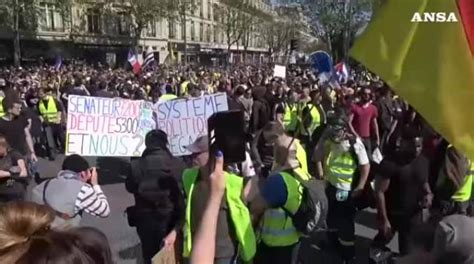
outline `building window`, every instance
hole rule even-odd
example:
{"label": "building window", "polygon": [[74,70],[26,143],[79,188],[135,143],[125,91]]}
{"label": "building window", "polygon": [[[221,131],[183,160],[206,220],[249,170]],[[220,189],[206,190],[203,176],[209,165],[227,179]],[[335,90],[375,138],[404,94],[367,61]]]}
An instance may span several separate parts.
{"label": "building window", "polygon": [[146,36],[151,37],[156,37],[156,23],[155,21],[152,21],[148,22],[146,30]]}
{"label": "building window", "polygon": [[212,34],[212,30],[211,25],[207,24],[207,35],[206,39],[207,37],[206,41],[211,42],[212,42],[211,38]]}
{"label": "building window", "polygon": [[186,36],[185,37],[186,33],[185,35],[186,31],[186,23],[181,23],[181,39],[184,40],[185,40]]}
{"label": "building window", "polygon": [[195,25],[194,21],[191,21],[191,40],[194,41],[195,39]]}
{"label": "building window", "polygon": [[200,38],[199,36],[200,42],[202,42],[204,41],[204,28],[203,23],[199,23],[199,30]]}
{"label": "building window", "polygon": [[[118,34],[121,35],[129,35],[130,33],[130,29],[127,17],[125,14],[119,14],[117,17]],[[148,25],[147,27],[147,32],[148,30]]]}
{"label": "building window", "polygon": [[220,43],[218,39],[219,37],[219,28],[216,26],[214,26],[213,31],[213,39],[214,37],[213,42],[216,43]]}
{"label": "building window", "polygon": [[101,28],[100,25],[100,13],[99,9],[92,8],[87,10],[87,20],[88,32],[91,33],[100,33]]}
{"label": "building window", "polygon": [[176,26],[174,22],[175,21],[169,21],[169,38],[174,39],[176,36]]}
{"label": "building window", "polygon": [[207,18],[210,20],[212,20],[212,1],[210,0],[208,0],[207,9]]}
{"label": "building window", "polygon": [[64,31],[63,19],[62,15],[60,11],[55,4],[47,3],[40,3],[40,29],[44,31]]}
{"label": "building window", "polygon": [[200,0],[199,7],[199,11],[201,19],[202,18],[204,17],[203,12],[203,7],[204,1],[202,0]]}

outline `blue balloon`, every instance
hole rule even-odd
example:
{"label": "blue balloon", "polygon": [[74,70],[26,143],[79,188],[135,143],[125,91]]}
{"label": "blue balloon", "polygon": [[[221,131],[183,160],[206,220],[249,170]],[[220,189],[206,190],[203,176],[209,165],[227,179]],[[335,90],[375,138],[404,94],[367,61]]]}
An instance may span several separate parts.
{"label": "blue balloon", "polygon": [[313,68],[316,73],[321,73],[325,72],[332,73],[333,69],[333,62],[331,57],[327,52],[323,51],[319,51],[313,52],[310,56],[311,61],[312,65]]}

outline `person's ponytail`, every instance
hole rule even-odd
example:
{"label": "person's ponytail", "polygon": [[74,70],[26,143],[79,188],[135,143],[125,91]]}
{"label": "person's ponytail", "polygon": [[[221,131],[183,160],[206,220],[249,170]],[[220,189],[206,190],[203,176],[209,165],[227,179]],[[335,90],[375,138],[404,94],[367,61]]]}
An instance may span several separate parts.
{"label": "person's ponytail", "polygon": [[54,214],[48,207],[29,202],[10,202],[0,206],[0,257],[3,263],[13,263],[25,253],[30,248],[32,240],[36,237],[41,237],[48,232],[50,226],[54,219]]}

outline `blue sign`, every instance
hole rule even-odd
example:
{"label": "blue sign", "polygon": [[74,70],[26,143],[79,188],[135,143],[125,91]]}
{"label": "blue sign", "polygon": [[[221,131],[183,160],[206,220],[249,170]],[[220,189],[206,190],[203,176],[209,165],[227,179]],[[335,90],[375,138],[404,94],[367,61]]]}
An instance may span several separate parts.
{"label": "blue sign", "polygon": [[310,55],[310,58],[312,65],[313,68],[316,73],[322,73],[326,72],[328,73],[332,73],[333,69],[333,62],[331,57],[327,52],[323,51],[320,50],[315,52]]}

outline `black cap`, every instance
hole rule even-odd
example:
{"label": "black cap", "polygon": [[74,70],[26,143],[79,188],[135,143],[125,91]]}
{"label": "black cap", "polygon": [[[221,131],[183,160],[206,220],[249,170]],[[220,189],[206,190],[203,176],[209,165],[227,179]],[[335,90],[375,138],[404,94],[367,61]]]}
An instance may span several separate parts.
{"label": "black cap", "polygon": [[89,162],[79,155],[75,154],[72,155],[67,157],[66,157],[63,162],[62,166],[62,170],[69,170],[78,173],[85,171],[90,168]]}

